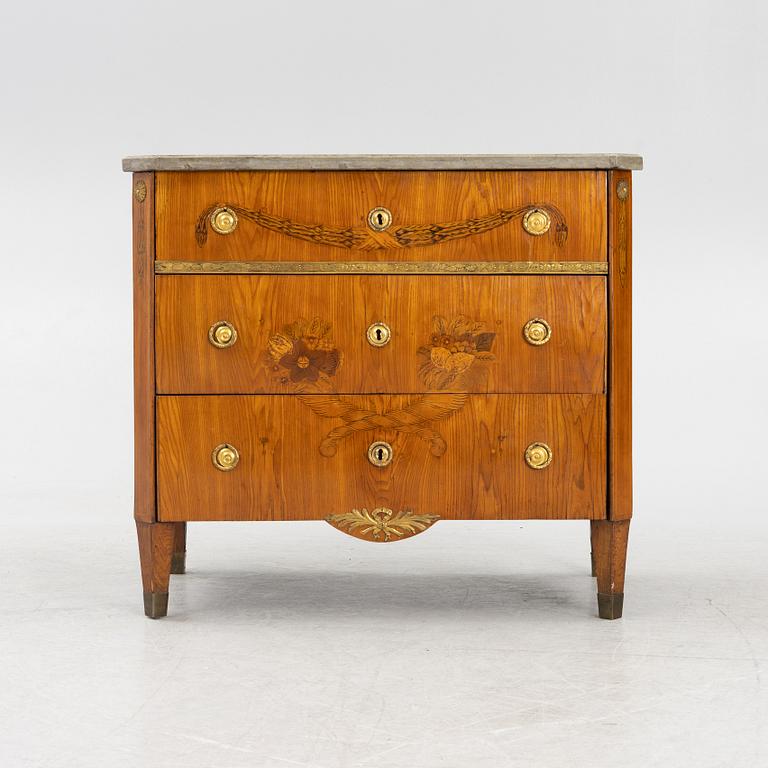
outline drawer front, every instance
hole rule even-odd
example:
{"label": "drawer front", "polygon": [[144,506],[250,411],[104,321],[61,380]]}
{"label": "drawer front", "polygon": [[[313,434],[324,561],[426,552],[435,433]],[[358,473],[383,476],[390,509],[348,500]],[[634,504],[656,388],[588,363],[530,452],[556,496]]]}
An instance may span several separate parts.
{"label": "drawer front", "polygon": [[[156,259],[163,261],[399,261],[606,261],[606,175],[604,171],[410,172],[283,172],[177,172],[156,174]],[[547,216],[525,219],[526,212],[539,208]],[[223,208],[235,214],[218,218],[214,212]],[[386,209],[379,220],[376,208]]]}
{"label": "drawer front", "polygon": [[[157,398],[159,520],[310,520],[349,514],[354,510],[384,508],[450,519],[605,518],[606,455],[605,398],[600,395],[439,395],[415,396],[194,396]],[[532,469],[526,462],[526,449],[537,443],[549,446],[551,461],[543,469]],[[386,466],[373,466],[367,454],[375,441],[391,445],[392,461]],[[217,469],[213,461],[219,446],[231,446],[238,452],[236,465],[231,452],[225,464],[232,470]]]}
{"label": "drawer front", "polygon": [[[294,393],[546,392],[601,393],[605,390],[606,286],[603,277],[555,276],[276,276],[237,275],[167,276],[156,277],[156,364],[158,393]],[[221,320],[231,324],[232,346],[216,346],[212,330]],[[390,336],[385,346],[377,346],[376,332]]]}

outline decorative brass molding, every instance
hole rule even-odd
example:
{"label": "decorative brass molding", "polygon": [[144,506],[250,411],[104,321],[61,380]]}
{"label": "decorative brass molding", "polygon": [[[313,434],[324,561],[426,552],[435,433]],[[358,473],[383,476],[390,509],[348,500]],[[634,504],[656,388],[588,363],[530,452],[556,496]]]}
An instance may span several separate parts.
{"label": "decorative brass molding", "polygon": [[416,514],[409,510],[402,510],[396,513],[385,507],[379,507],[370,512],[365,508],[352,510],[351,512],[328,516],[325,520],[338,529],[358,538],[370,541],[383,542],[390,542],[394,536],[398,539],[404,539],[422,532],[433,525],[441,517],[438,515]]}
{"label": "decorative brass molding", "polygon": [[299,395],[299,399],[316,414],[325,418],[340,419],[345,423],[332,429],[321,442],[319,449],[322,455],[328,457],[335,455],[338,443],[350,435],[360,431],[379,430],[391,430],[408,434],[414,434],[430,443],[430,452],[437,457],[444,455],[447,445],[445,439],[428,424],[445,418],[464,407],[468,396],[465,392],[454,394],[425,394],[402,408],[381,412],[360,408],[358,404],[337,395]]}
{"label": "decorative brass molding", "polygon": [[134,197],[139,203],[143,203],[146,198],[147,194],[147,187],[146,183],[142,178],[135,183],[134,190]]}
{"label": "decorative brass molding", "polygon": [[196,223],[196,239],[200,248],[206,244],[212,215],[224,209],[265,229],[298,239],[322,245],[351,250],[377,250],[398,248],[423,247],[484,233],[529,214],[536,216],[541,221],[545,215],[554,224],[555,242],[561,247],[567,239],[568,229],[563,214],[556,206],[546,203],[532,203],[513,209],[501,209],[484,217],[453,222],[412,225],[384,231],[376,231],[371,228],[342,227],[296,222],[264,212],[241,207],[230,203],[217,202],[202,211]]}
{"label": "decorative brass molding", "polygon": [[485,372],[484,365],[496,359],[491,349],[496,334],[485,330],[484,323],[475,321],[462,315],[450,321],[440,316],[433,317],[433,330],[428,344],[417,349],[417,354],[421,361],[419,375],[427,388],[442,390],[452,387],[467,390],[475,388],[478,380]]}
{"label": "decorative brass molding", "polygon": [[155,264],[155,273],[160,274],[212,273],[217,274],[415,274],[497,274],[533,275],[546,274],[581,275],[608,275],[608,261],[581,262],[543,261],[539,262],[523,261],[472,261],[468,262],[430,261],[417,262],[413,261],[392,262],[388,261],[340,262],[288,261],[281,262],[269,261],[183,261],[157,260]]}
{"label": "decorative brass molding", "polygon": [[616,206],[616,232],[615,245],[613,254],[614,268],[617,268],[620,283],[623,288],[627,280],[629,236],[628,237],[629,191],[629,185],[627,181],[623,180],[617,183],[617,197],[620,201]]}

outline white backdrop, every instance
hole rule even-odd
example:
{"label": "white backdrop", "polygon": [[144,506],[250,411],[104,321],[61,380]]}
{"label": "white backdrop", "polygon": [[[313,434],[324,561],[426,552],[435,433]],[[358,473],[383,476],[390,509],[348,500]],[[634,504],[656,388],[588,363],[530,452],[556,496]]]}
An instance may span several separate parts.
{"label": "white backdrop", "polygon": [[765,515],[766,342],[763,322],[768,255],[765,216],[768,205],[764,140],[768,103],[767,5],[758,1],[573,2],[452,2],[145,2],[2,2],[0,9],[0,134],[3,153],[0,182],[0,310],[3,320],[0,439],[0,515],[60,515],[76,508],[82,520],[130,514],[132,460],[130,178],[119,170],[121,155],[162,153],[449,153],[638,152],[645,156],[646,170],[635,174],[635,397],[636,514],[646,521],[702,525],[722,514],[756,525]]}

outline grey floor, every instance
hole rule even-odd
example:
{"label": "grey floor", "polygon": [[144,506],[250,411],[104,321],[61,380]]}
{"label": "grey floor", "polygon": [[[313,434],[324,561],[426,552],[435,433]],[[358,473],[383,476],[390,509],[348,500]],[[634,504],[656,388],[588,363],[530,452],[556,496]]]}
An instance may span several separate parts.
{"label": "grey floor", "polygon": [[727,525],[660,527],[636,518],[632,534],[624,620],[612,622],[597,620],[586,523],[442,523],[412,540],[387,546],[358,542],[321,523],[191,525],[187,575],[172,577],[170,615],[160,622],[143,619],[134,533],[129,520],[99,524],[32,523],[5,525],[0,546],[0,764],[5,768],[43,767],[316,768],[547,767],[762,767],[768,765],[768,629],[766,552],[768,525],[739,540]]}

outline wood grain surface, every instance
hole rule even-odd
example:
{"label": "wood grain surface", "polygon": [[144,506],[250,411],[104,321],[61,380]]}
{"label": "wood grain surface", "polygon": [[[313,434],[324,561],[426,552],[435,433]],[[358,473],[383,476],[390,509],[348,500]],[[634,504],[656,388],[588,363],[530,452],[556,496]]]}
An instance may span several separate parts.
{"label": "wood grain surface", "polygon": [[[609,395],[609,475],[608,486],[610,518],[614,520],[630,519],[633,510],[632,469],[632,216],[631,171],[614,171],[608,175],[609,223],[609,275],[608,279],[609,319],[608,391]],[[620,185],[625,185],[626,194],[620,194]]]}
{"label": "wood grain surface", "polygon": [[617,619],[622,617],[627,549],[630,520],[591,520],[594,574],[597,579],[598,605],[600,618]]}
{"label": "wood grain surface", "polygon": [[132,180],[133,273],[134,375],[134,519],[149,522],[156,519],[155,448],[155,410],[154,297],[154,175],[150,173],[136,173]]}
{"label": "wood grain surface", "polygon": [[[260,172],[157,172],[157,258],[161,260],[202,261],[298,260],[345,261],[351,258],[373,260],[452,260],[603,261],[606,248],[606,171],[436,171],[432,172],[268,171]],[[197,218],[214,204],[230,204],[310,227],[346,227],[367,232],[367,215],[373,207],[384,206],[393,213],[391,231],[412,226],[476,221],[499,211],[540,204],[552,205],[561,211],[569,230],[566,242],[558,246],[554,225],[545,235],[532,236],[523,229],[520,218],[484,233],[429,246],[360,251],[310,242],[242,220],[235,231],[225,236],[211,232],[202,247],[196,239]]]}
{"label": "wood grain surface", "polygon": [[[603,277],[555,276],[216,276],[158,276],[156,280],[157,382],[160,393],[288,393],[301,390],[346,392],[403,393],[434,391],[603,393],[605,386],[606,322],[606,283]],[[302,318],[309,322],[317,318],[327,332],[321,343],[341,354],[330,375],[311,381],[312,368],[303,375],[296,368],[294,347],[318,344],[294,339],[284,329]],[[221,319],[232,323],[238,333],[234,346],[220,350],[209,342],[208,329]],[[523,336],[524,325],[533,318],[544,318],[552,328],[552,338],[542,346],[530,345]],[[368,325],[382,320],[392,331],[391,341],[384,347],[374,347],[365,339]],[[277,354],[269,357],[270,339],[279,334],[294,344],[283,343],[285,365]]]}
{"label": "wood grain surface", "polygon": [[143,585],[145,593],[167,593],[168,589],[172,556],[177,525],[165,523],[145,523],[141,521],[136,521],[137,532],[139,544],[141,571]]}
{"label": "wood grain surface", "polygon": [[[164,521],[199,520],[312,520],[361,508],[386,507],[450,519],[605,518],[605,398],[601,395],[500,395],[350,396],[346,398],[317,396],[170,396],[158,398],[159,517]],[[545,470],[532,470],[524,461],[525,448],[532,442],[548,443],[554,458]],[[239,464],[230,472],[215,469],[211,457],[214,447],[227,442],[240,452]],[[367,459],[368,446],[377,439],[391,443],[395,457],[388,467],[374,467]]]}

